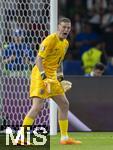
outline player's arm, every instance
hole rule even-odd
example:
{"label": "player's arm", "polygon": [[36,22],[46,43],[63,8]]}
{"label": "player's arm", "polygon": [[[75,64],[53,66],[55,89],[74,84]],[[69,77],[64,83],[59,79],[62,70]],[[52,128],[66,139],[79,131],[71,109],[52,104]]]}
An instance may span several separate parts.
{"label": "player's arm", "polygon": [[37,55],[35,63],[38,68],[40,72],[44,71],[43,65],[42,62],[43,58],[41,56]]}
{"label": "player's arm", "polygon": [[57,78],[59,82],[60,80],[60,83],[63,79],[64,81],[63,68],[63,64],[62,62],[57,70]]}
{"label": "player's arm", "polygon": [[44,70],[43,63],[42,64],[43,58],[41,56],[37,55],[35,63],[39,70],[43,81],[46,77],[46,75]]}
{"label": "player's arm", "polygon": [[65,92],[71,89],[72,85],[72,83],[70,81],[64,80],[63,68],[63,64],[62,62],[57,71],[57,78],[60,83],[61,81],[61,84]]}
{"label": "player's arm", "polygon": [[49,36],[44,40],[43,40],[39,48],[39,50],[36,60],[36,64],[41,74],[42,79],[45,79],[46,77],[45,71],[43,65],[43,59],[47,59],[45,58],[49,56],[47,55],[50,54],[53,49],[54,45],[55,45],[54,38],[53,36]]}
{"label": "player's arm", "polygon": [[41,77],[44,83],[44,85],[45,85],[48,92],[49,94],[51,92],[50,88],[50,84],[51,80],[47,78],[47,77],[44,70],[43,63],[42,64],[43,58],[41,56],[37,55],[36,62],[35,61],[37,68],[38,66],[39,72],[40,70]]}
{"label": "player's arm", "polygon": [[45,59],[51,51],[52,50],[53,50],[54,43],[51,37],[46,38],[42,43],[41,43],[38,54],[36,60],[36,65],[38,68],[40,72],[42,80],[43,80],[45,85],[48,92],[49,94],[51,90],[50,89],[50,84],[53,82],[55,82],[51,79],[47,78],[46,73],[44,69],[43,63],[43,59]]}
{"label": "player's arm", "polygon": [[46,38],[43,42],[42,40],[42,44],[41,42],[38,53],[36,59],[35,63],[39,70],[43,81],[45,78],[46,80],[46,76],[45,71],[43,65],[43,59],[45,59],[47,57],[48,53],[48,46],[49,42],[46,42]]}
{"label": "player's arm", "polygon": [[[59,65],[58,69],[57,69],[57,79],[58,79],[58,81],[60,81],[60,82],[64,80],[64,74],[63,74],[63,61],[62,61],[64,58],[61,59],[60,57],[58,63]],[[65,54],[66,54],[68,48],[69,47],[69,44],[68,41],[66,41],[66,46],[67,48],[65,49]],[[65,56],[65,55],[64,55]]]}

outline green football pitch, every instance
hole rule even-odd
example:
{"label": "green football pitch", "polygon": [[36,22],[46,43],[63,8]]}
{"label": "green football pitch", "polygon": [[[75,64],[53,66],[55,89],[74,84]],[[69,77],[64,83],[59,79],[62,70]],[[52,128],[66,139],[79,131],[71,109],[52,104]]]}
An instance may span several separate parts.
{"label": "green football pitch", "polygon": [[113,132],[78,132],[76,133],[70,133],[69,135],[74,138],[78,140],[82,141],[82,144],[78,145],[62,145],[58,144],[59,139],[60,137],[59,135],[51,137],[51,150],[113,150]]}
{"label": "green football pitch", "polygon": [[78,140],[82,141],[82,144],[78,145],[61,145],[59,144],[60,134],[59,134],[56,136],[51,136],[50,139],[50,148],[49,145],[43,146],[7,146],[4,144],[5,139],[5,135],[0,135],[0,150],[16,150],[14,149],[19,150],[113,150],[113,132],[78,132],[74,133],[74,132],[69,134],[70,136],[77,139]]}

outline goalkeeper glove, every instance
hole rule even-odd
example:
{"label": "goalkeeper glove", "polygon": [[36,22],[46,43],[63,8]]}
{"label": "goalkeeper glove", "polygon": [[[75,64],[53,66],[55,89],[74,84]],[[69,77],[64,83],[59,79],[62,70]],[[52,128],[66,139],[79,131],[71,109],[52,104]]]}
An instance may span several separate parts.
{"label": "goalkeeper glove", "polygon": [[60,73],[57,73],[57,78],[60,83],[61,81],[62,88],[63,86],[64,92],[65,92],[69,90],[70,90],[71,86],[72,88],[72,83],[68,81],[64,80],[64,77],[62,72],[58,72]]}
{"label": "goalkeeper glove", "polygon": [[59,82],[63,81],[64,79],[63,73],[62,72],[58,72],[57,74],[57,78]]}
{"label": "goalkeeper glove", "polygon": [[64,90],[64,92],[66,92],[71,89],[72,85],[73,84],[69,81],[64,80],[60,82],[62,83],[61,84]]}
{"label": "goalkeeper glove", "polygon": [[43,72],[42,70],[41,75],[42,80],[46,79],[47,77],[44,71]]}

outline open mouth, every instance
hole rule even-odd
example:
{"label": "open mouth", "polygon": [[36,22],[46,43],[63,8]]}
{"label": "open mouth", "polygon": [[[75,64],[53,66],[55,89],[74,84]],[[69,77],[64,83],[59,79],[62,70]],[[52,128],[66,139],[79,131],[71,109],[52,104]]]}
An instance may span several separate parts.
{"label": "open mouth", "polygon": [[67,33],[63,33],[64,36],[67,36]]}

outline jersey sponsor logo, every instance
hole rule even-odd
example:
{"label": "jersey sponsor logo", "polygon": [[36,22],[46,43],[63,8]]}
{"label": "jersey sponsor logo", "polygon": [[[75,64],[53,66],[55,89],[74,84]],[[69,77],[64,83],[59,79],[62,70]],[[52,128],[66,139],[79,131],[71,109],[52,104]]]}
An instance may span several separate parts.
{"label": "jersey sponsor logo", "polygon": [[45,90],[44,89],[40,89],[40,93],[41,95],[45,93]]}

